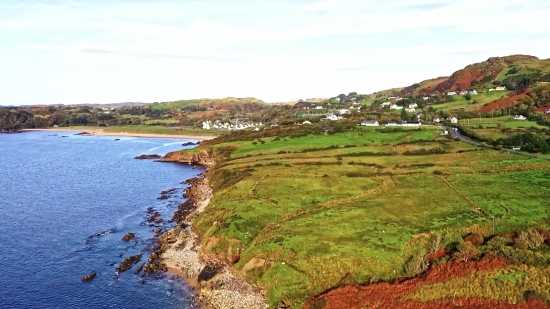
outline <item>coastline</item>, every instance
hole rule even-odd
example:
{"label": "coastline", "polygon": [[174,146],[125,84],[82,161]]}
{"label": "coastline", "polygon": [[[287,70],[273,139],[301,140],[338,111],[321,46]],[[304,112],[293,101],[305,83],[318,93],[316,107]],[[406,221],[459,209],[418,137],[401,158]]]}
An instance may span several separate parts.
{"label": "coastline", "polygon": [[[165,249],[160,257],[171,273],[180,275],[195,291],[198,299],[203,308],[214,309],[244,308],[255,309],[264,309],[268,307],[265,301],[266,297],[259,288],[248,283],[243,279],[231,273],[229,265],[211,256],[206,256],[200,253],[201,246],[199,236],[192,230],[192,221],[209,206],[213,193],[207,177],[203,174],[200,178],[193,178],[187,181],[191,185],[186,191],[187,203],[195,208],[178,222],[177,226],[162,235],[160,241]],[[214,274],[209,278],[204,278],[204,268],[215,268]]]}
{"label": "coastline", "polygon": [[117,132],[106,132],[102,129],[92,128],[92,130],[79,129],[69,128],[45,128],[43,129],[25,129],[18,131],[22,133],[26,132],[39,131],[46,131],[57,132],[62,131],[83,132],[87,132],[91,135],[100,136],[109,136],[132,137],[160,138],[190,139],[197,140],[209,140],[215,138],[214,136],[198,136],[188,135],[166,134],[159,134],[139,133]]}

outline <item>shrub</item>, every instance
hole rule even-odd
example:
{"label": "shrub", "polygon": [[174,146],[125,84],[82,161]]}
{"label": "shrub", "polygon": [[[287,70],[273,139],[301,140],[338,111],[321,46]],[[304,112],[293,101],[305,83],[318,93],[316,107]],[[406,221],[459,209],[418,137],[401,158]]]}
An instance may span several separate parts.
{"label": "shrub", "polygon": [[468,241],[474,245],[482,245],[484,242],[484,238],[481,234],[477,233],[472,233],[467,236],[466,235],[465,241],[468,242]]}
{"label": "shrub", "polygon": [[436,175],[443,175],[443,172],[439,170],[435,170],[433,173]]}

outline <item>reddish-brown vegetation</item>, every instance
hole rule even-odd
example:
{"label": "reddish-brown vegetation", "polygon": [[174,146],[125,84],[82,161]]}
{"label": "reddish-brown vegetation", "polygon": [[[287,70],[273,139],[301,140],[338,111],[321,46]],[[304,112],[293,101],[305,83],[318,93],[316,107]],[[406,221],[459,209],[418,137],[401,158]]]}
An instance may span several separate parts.
{"label": "reddish-brown vegetation", "polygon": [[[518,305],[514,305],[504,302],[481,299],[445,299],[435,302],[421,302],[401,299],[402,297],[414,293],[420,286],[449,280],[453,278],[465,277],[474,272],[503,268],[507,265],[505,259],[492,259],[475,262],[460,263],[456,261],[436,266],[421,277],[394,283],[381,283],[362,286],[358,285],[349,285],[333,290],[309,300],[305,305],[304,309],[346,309],[375,308],[450,308],[458,305],[464,308],[549,308],[546,304],[539,302],[528,302]],[[435,252],[435,256],[442,254]]]}
{"label": "reddish-brown vegetation", "polygon": [[520,94],[510,93],[509,96],[501,99],[496,100],[486,104],[479,109],[480,112],[490,112],[495,109],[500,108],[505,108],[512,105],[516,102],[523,98],[527,97],[527,94],[525,93]]}
{"label": "reddish-brown vegetation", "polygon": [[427,257],[428,261],[431,263],[436,260],[440,259],[444,257],[448,254],[445,248],[440,248],[435,251],[431,252]]}

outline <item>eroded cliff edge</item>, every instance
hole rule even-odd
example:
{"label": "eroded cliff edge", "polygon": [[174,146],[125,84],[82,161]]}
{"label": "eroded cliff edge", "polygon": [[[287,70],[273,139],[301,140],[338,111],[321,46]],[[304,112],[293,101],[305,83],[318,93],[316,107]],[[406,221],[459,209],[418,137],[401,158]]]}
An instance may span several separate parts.
{"label": "eroded cliff edge", "polygon": [[212,255],[206,255],[201,252],[201,239],[194,229],[193,220],[209,206],[213,191],[208,178],[208,173],[217,165],[213,151],[201,149],[193,149],[188,151],[180,151],[169,153],[160,160],[164,162],[173,162],[202,165],[208,169],[198,178],[193,178],[186,181],[190,186],[186,190],[184,195],[188,200],[179,206],[172,219],[177,221],[177,225],[171,230],[164,234],[159,240],[165,249],[161,257],[169,269],[174,272],[183,275],[186,280],[196,291],[201,304],[204,308],[221,309],[240,308],[263,309],[267,308],[266,297],[261,289],[248,283],[243,279],[231,271],[231,267],[227,262]]}

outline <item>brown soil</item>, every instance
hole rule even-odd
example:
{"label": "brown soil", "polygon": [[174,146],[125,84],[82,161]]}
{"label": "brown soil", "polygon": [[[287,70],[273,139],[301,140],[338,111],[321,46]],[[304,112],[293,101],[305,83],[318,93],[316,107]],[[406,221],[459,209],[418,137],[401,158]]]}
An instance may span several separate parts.
{"label": "brown soil", "polygon": [[[414,293],[419,286],[445,281],[454,278],[468,276],[471,272],[482,271],[506,267],[506,261],[502,259],[494,259],[466,263],[452,262],[436,266],[421,277],[392,283],[381,283],[362,286],[358,285],[350,285],[339,288],[320,295],[308,301],[304,309],[348,309],[373,308],[450,308],[458,305],[464,308],[550,308],[546,304],[539,302],[528,302],[517,305],[513,305],[505,302],[482,299],[445,299],[435,302],[422,302],[400,299],[404,296]],[[439,256],[443,252],[436,252],[433,256]]]}
{"label": "brown soil", "polygon": [[527,96],[526,92],[521,94],[516,94],[512,92],[507,97],[490,102],[481,107],[478,111],[483,112],[490,112],[495,109],[500,108],[505,108],[512,105],[513,104],[519,100]]}

